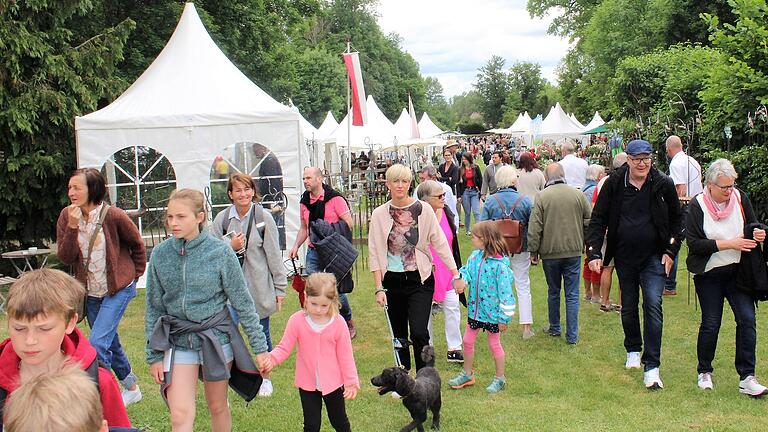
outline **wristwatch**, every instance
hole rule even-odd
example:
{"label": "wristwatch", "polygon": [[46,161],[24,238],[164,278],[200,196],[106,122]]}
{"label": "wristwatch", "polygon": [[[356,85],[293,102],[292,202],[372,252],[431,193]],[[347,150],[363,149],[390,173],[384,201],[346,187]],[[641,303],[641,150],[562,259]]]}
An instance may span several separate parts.
{"label": "wristwatch", "polygon": [[460,272],[459,274],[455,276],[454,275],[452,279],[455,281],[458,280],[462,279],[462,276]]}

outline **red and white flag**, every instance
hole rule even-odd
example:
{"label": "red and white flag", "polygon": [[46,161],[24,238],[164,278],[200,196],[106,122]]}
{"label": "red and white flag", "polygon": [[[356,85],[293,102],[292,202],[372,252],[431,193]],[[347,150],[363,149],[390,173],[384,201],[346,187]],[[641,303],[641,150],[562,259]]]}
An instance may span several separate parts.
{"label": "red and white flag", "polygon": [[420,134],[416,114],[412,102],[411,97],[409,92],[408,97],[409,109],[409,113],[411,121],[411,138],[420,138]]}
{"label": "red and white flag", "polygon": [[351,100],[352,104],[352,124],[356,126],[364,126],[367,122],[366,98],[359,59],[358,52],[353,52],[349,53],[344,53],[343,56],[349,78],[352,96]]}

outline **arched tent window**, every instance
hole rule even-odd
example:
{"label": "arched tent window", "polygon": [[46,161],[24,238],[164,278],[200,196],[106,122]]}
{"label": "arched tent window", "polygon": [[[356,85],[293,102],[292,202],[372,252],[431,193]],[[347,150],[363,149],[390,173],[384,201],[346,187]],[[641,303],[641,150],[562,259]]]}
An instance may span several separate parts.
{"label": "arched tent window", "polygon": [[283,191],[283,177],[281,165],[274,153],[262,144],[251,142],[239,142],[225,148],[214,160],[211,169],[210,191],[211,213],[214,218],[218,212],[226,208],[231,204],[227,194],[227,184],[229,175],[237,172],[249,175],[253,178],[259,193],[262,198],[261,203],[264,207],[271,210],[279,231],[279,243],[282,250],[286,250],[284,215],[287,204],[287,200]]}
{"label": "arched tent window", "polygon": [[138,226],[143,238],[148,239],[151,247],[168,236],[164,220],[169,195],[176,187],[176,175],[172,165],[165,156],[154,149],[146,146],[136,145],[124,148],[115,153],[106,161],[101,170],[107,181],[107,196],[110,203],[126,211]]}

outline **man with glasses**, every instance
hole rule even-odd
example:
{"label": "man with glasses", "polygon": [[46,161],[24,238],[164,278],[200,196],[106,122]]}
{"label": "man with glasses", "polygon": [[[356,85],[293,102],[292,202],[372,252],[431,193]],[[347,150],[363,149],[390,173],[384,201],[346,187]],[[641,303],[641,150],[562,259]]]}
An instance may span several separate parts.
{"label": "man with glasses", "polygon": [[[622,306],[621,315],[624,334],[624,345],[627,352],[625,368],[640,368],[644,363],[644,383],[647,389],[664,388],[659,373],[663,324],[662,295],[666,278],[670,273],[682,239],[682,213],[673,181],[652,165],[652,147],[646,140],[632,140],[627,147],[628,163],[611,174],[599,194],[587,232],[586,243],[590,269],[600,273],[604,262],[614,261],[621,289]],[[640,291],[643,297],[644,330],[641,334],[638,307]],[[600,250],[605,237],[607,243],[604,257]]]}

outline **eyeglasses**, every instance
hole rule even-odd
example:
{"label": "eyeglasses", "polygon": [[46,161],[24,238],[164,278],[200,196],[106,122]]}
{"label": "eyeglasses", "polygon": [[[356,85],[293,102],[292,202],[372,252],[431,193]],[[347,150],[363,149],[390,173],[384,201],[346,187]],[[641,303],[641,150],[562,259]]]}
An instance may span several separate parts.
{"label": "eyeglasses", "polygon": [[736,184],[727,185],[723,186],[713,183],[712,185],[717,187],[719,189],[724,192],[731,190],[736,187]]}
{"label": "eyeglasses", "polygon": [[442,199],[444,199],[446,195],[446,193],[441,193],[443,194],[436,195],[432,195],[433,198]]}
{"label": "eyeglasses", "polygon": [[647,165],[651,163],[652,161],[652,157],[650,156],[646,156],[648,157],[628,157],[628,159],[634,163],[638,164],[643,163]]}

